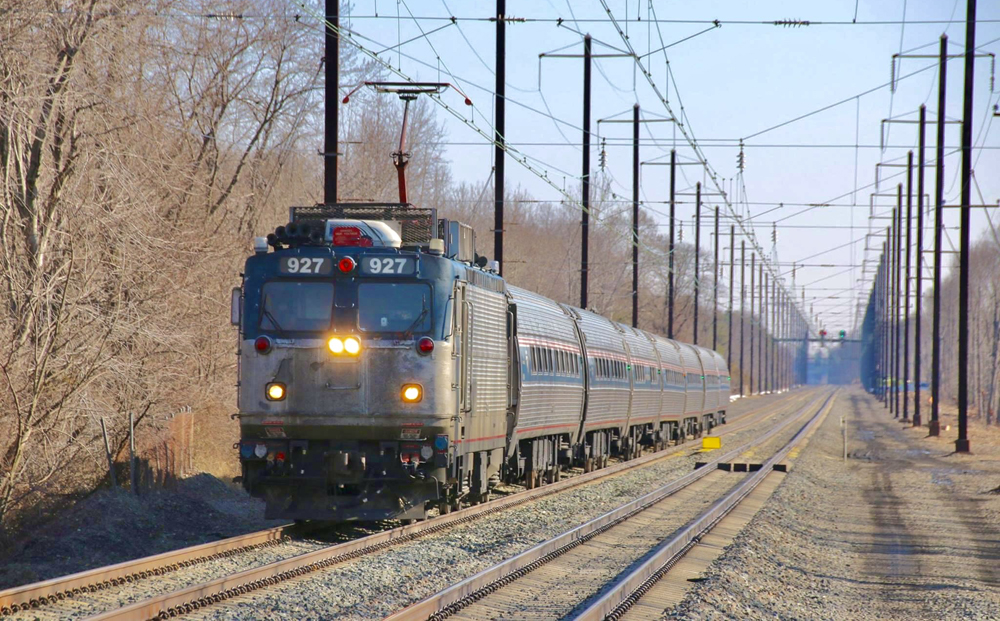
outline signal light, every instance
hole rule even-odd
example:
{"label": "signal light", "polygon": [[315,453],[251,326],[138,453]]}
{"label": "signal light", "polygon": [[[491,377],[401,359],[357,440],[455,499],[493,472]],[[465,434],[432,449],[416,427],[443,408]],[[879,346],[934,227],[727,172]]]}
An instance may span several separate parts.
{"label": "signal light", "polygon": [[839,338],[842,340],[846,339],[846,330],[840,330],[839,333]]}
{"label": "signal light", "polygon": [[347,256],[339,260],[338,266],[340,271],[344,273],[348,273],[354,270],[356,266],[356,261],[351,257]]}
{"label": "signal light", "polygon": [[401,393],[401,397],[404,402],[411,403],[415,403],[421,401],[422,397],[422,387],[418,384],[406,384],[402,386]]}
{"label": "signal light", "polygon": [[285,399],[286,395],[286,389],[283,383],[271,383],[267,384],[265,393],[268,400],[273,401],[281,401]]}
{"label": "signal light", "polygon": [[272,343],[270,338],[266,336],[259,336],[254,342],[254,347],[257,352],[261,354],[265,354],[270,352],[272,347]]}
{"label": "signal light", "polygon": [[426,336],[419,339],[417,343],[418,351],[422,354],[429,354],[433,351],[434,347],[434,342],[430,337],[426,337]]}
{"label": "signal light", "polygon": [[275,457],[276,461],[281,462],[285,461],[286,456],[284,452],[280,451],[278,452],[277,452]]}

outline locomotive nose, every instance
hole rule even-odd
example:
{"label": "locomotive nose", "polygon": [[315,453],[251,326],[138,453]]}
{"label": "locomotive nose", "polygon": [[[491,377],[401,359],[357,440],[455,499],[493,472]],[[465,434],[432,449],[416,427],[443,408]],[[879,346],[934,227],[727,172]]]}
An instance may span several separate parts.
{"label": "locomotive nose", "polygon": [[309,342],[276,340],[267,354],[254,353],[243,365],[242,373],[248,381],[253,375],[254,399],[264,411],[276,414],[318,415],[331,418],[358,416],[428,417],[445,416],[449,410],[448,397],[452,396],[449,345],[446,341],[436,342],[428,337],[406,340],[370,339],[350,334],[331,336]]}

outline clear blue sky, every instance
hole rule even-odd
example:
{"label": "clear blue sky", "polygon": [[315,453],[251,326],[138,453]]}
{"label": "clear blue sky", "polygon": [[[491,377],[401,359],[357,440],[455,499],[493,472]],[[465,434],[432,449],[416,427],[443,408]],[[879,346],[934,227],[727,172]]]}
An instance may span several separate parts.
{"label": "clear blue sky", "polygon": [[[962,54],[965,36],[965,0],[837,0],[795,3],[770,1],[655,2],[639,1],[606,4],[640,55],[654,82],[678,115],[682,104],[687,126],[728,191],[737,172],[738,140],[745,137],[746,168],[743,179],[747,193],[731,192],[730,199],[750,202],[736,210],[751,217],[763,250],[771,254],[771,222],[778,222],[777,260],[786,264],[856,240],[862,241],[805,261],[845,267],[800,267],[795,285],[807,285],[806,296],[828,329],[852,328],[857,300],[866,300],[871,285],[854,266],[869,258],[869,278],[878,249],[864,253],[866,232],[884,230],[887,220],[868,220],[877,163],[904,164],[907,150],[917,148],[916,124],[889,125],[883,151],[882,118],[916,119],[917,108],[925,102],[930,122],[937,116],[937,59],[907,59],[896,65],[896,76],[918,73],[899,82],[894,94],[888,87],[854,98],[891,81],[892,55],[902,51],[937,56],[940,34],[948,34],[951,54]],[[582,53],[582,32],[594,36],[594,53],[612,53],[626,46],[599,0],[526,2],[507,0],[508,15],[535,21],[507,25],[507,139],[558,186],[580,187],[582,59],[539,59],[539,54],[570,46],[561,53]],[[404,43],[380,56],[415,80],[457,82],[476,104],[473,117],[457,96],[443,98],[488,134],[492,133],[494,48],[493,2],[358,0],[346,17],[368,50],[378,51]],[[631,197],[631,126],[595,123],[618,114],[630,119],[632,104],[639,103],[646,119],[666,116],[666,109],[631,58],[601,58],[594,62],[592,130],[607,138],[608,170],[623,198]],[[991,115],[1000,93],[991,93],[991,59],[976,59],[974,136],[976,172],[985,203],[995,204],[1000,197],[1000,119]],[[449,134],[448,156],[456,179],[480,185],[489,178],[494,151],[484,137],[441,109]],[[657,123],[642,128],[641,160],[661,160],[675,144],[682,161],[695,156],[673,124]],[[669,179],[666,166],[644,166],[641,180],[643,207],[654,214],[665,213]],[[980,0],[976,41],[982,52],[1000,52],[1000,2]],[[560,200],[560,192],[508,157],[507,187],[523,186],[539,199]],[[963,60],[954,58],[948,65],[948,119],[961,119]],[[946,202],[958,202],[960,153],[946,157]],[[712,185],[701,166],[683,166],[678,191],[691,191],[696,180]],[[894,194],[896,184],[906,179],[902,168],[881,168],[879,191]],[[947,126],[948,153],[960,146],[960,124]],[[956,210],[945,219],[950,229],[945,248],[958,243]],[[977,209],[973,217],[975,239],[988,230],[985,212]],[[842,100],[848,102],[773,130],[765,130]],[[769,24],[776,20],[809,20],[810,26],[784,27]],[[885,215],[896,199],[877,198],[876,215]],[[928,162],[934,158],[934,126],[928,125]],[[677,208],[686,225],[692,220],[693,204]],[[933,168],[927,167],[926,192],[933,196]],[[674,43],[666,52],[673,78],[668,77],[664,53],[655,49]],[[591,164],[597,172],[599,146],[594,144]],[[807,204],[833,203],[801,213]],[[452,25],[445,17],[469,18]],[[1000,213],[989,212],[1000,228]]]}

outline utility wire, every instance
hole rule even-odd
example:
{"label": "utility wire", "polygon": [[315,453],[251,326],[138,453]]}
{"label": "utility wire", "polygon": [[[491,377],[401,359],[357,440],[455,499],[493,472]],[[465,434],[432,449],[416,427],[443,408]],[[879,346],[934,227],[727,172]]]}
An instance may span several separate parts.
{"label": "utility wire", "polygon": [[[352,38],[353,31],[343,27],[337,27],[327,21],[323,15],[305,6],[300,0],[297,4],[316,19],[320,20],[326,27],[334,31],[364,54],[386,69],[408,82],[415,81],[397,68],[391,66],[369,49],[358,43]],[[529,157],[505,144],[499,146],[518,163],[561,194],[567,202],[583,211],[589,211],[577,199],[560,188],[548,176],[547,171],[540,171],[528,162]],[[491,143],[495,143],[494,138],[475,123],[474,119],[470,120],[446,103],[438,96],[430,95],[431,99],[450,114]],[[636,245],[640,248],[652,254],[664,257],[670,254],[650,247],[633,239],[630,232],[628,236],[620,236],[624,239],[629,239],[631,245]],[[600,224],[604,224],[603,220],[595,216],[595,220]],[[371,40],[368,36],[364,38]]]}
{"label": "utility wire", "polygon": [[[679,122],[675,123],[675,127],[679,130],[698,158],[716,190],[723,200],[730,213],[735,217],[737,213],[725,191],[719,182],[717,174],[705,157],[687,124],[684,120],[684,110],[679,98],[679,93],[675,83],[675,91],[682,113]],[[638,55],[616,19],[606,0],[600,1],[608,16],[641,72],[671,118],[679,118],[674,112],[671,105],[666,99],[652,78],[652,74],[646,69]],[[774,282],[780,283],[786,294],[790,294],[784,282],[780,277],[776,269],[765,260],[766,255],[758,241],[753,230],[743,226],[742,221],[738,221],[741,231],[761,257]],[[792,296],[793,304],[797,305]]]}

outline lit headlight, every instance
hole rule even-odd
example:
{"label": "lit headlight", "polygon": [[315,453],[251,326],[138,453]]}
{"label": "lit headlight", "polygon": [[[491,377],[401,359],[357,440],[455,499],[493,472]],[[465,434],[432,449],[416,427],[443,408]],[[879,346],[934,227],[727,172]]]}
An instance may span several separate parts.
{"label": "lit headlight", "polygon": [[359,355],[361,348],[360,340],[356,337],[351,336],[345,337],[334,337],[329,338],[327,345],[332,353],[337,355],[345,353],[354,356]]}
{"label": "lit headlight", "polygon": [[284,385],[280,383],[271,383],[266,385],[266,395],[268,400],[275,401],[280,401],[285,399],[286,395],[286,389]]}
{"label": "lit headlight", "polygon": [[353,337],[348,337],[344,339],[344,348],[348,353],[352,355],[356,355],[360,352],[361,346],[359,340]]}
{"label": "lit headlight", "polygon": [[421,401],[422,397],[422,389],[420,385],[416,384],[407,384],[402,387],[401,393],[402,401],[410,403],[415,403]]}

